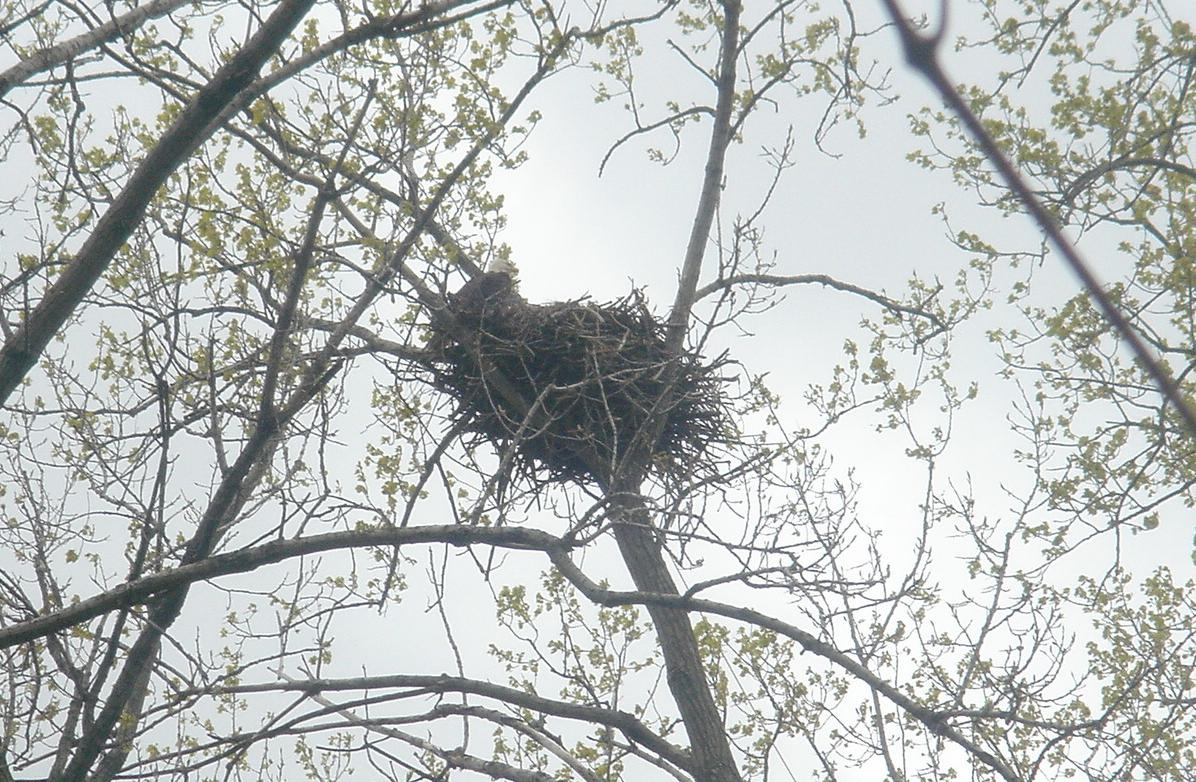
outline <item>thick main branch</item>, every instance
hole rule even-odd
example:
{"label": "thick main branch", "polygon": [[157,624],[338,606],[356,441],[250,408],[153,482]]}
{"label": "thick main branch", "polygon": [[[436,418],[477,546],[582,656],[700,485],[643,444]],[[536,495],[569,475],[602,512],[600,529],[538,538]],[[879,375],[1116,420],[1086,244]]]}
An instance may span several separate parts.
{"label": "thick main branch", "polygon": [[[666,664],[668,686],[680,713],[693,751],[698,779],[713,782],[737,782],[741,780],[723,723],[721,712],[716,706],[687,611],[656,603],[648,606]],[[670,354],[677,357],[682,351],[706,248],[720,199],[726,152],[730,142],[739,49],[739,1],[729,0],[723,3],[722,35],[717,82],[718,94],[703,183],[674,303],[667,325],[666,346]],[[639,434],[620,476],[607,489],[612,496],[614,533],[622,556],[636,586],[642,591],[676,595],[678,591],[669,571],[647,507],[638,489],[664,424],[664,414]],[[669,410],[674,397],[680,372],[678,361],[666,368],[665,388],[657,410]]]}

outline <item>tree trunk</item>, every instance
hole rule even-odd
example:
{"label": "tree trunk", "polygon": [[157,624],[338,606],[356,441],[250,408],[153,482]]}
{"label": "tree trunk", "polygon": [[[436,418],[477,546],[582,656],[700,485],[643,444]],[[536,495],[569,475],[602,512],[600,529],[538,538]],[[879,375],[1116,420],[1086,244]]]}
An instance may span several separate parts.
{"label": "tree trunk", "polygon": [[[687,611],[651,604],[646,607],[654,625],[665,660],[668,686],[681,714],[695,761],[695,777],[702,782],[742,782],[733,758],[721,715],[714,701],[702,664],[694,632]],[[614,533],[622,555],[637,589],[641,591],[671,595],[679,593],[667,567],[651,521],[651,515],[638,492],[617,492],[613,504]]]}

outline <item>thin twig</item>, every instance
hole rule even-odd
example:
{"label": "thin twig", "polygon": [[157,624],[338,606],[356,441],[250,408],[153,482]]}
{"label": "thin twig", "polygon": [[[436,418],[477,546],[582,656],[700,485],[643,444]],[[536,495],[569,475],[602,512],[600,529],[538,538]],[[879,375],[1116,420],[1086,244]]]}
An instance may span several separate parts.
{"label": "thin twig", "polygon": [[875,291],[838,280],[823,274],[782,275],[760,274],[738,274],[713,281],[699,289],[696,294],[697,300],[734,285],[747,284],[757,284],[777,287],[802,284],[817,284],[864,297],[897,314],[904,314],[929,320],[934,326],[936,334],[946,329],[946,324],[934,313],[928,310],[903,304]]}

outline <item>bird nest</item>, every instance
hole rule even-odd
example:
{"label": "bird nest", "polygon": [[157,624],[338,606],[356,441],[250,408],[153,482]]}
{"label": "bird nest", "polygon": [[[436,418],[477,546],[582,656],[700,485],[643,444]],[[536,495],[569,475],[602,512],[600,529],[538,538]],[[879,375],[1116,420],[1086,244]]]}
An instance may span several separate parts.
{"label": "bird nest", "polygon": [[[653,316],[638,290],[621,299],[602,305],[579,300],[534,306],[515,296],[479,312],[456,312],[467,341],[446,339],[438,350],[435,384],[459,401],[464,429],[493,444],[501,454],[510,454],[514,475],[544,482],[595,482],[607,486],[629,452],[651,437],[649,469],[661,479],[694,478],[713,471],[713,455],[734,436],[720,369],[728,363],[726,356],[705,364],[697,352],[684,352],[672,361],[666,348],[664,325]],[[673,393],[666,390],[671,374],[675,373]],[[512,389],[522,401],[511,401]]]}

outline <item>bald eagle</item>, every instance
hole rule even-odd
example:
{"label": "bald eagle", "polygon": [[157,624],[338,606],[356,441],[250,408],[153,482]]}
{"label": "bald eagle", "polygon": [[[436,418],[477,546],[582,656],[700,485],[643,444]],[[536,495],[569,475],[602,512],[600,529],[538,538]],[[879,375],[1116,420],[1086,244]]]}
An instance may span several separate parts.
{"label": "bald eagle", "polygon": [[[469,331],[492,330],[506,320],[512,310],[526,303],[518,292],[517,268],[508,259],[500,258],[491,261],[486,271],[475,276],[464,284],[458,291],[447,296],[447,308],[462,327]],[[434,333],[425,348],[434,355],[441,354],[453,339],[444,333]]]}
{"label": "bald eagle", "polygon": [[472,322],[479,322],[487,316],[504,314],[515,304],[522,303],[522,298],[518,295],[517,269],[511,261],[505,258],[497,258],[490,263],[486,271],[472,278],[459,290],[448,298],[449,307],[458,318]]}

